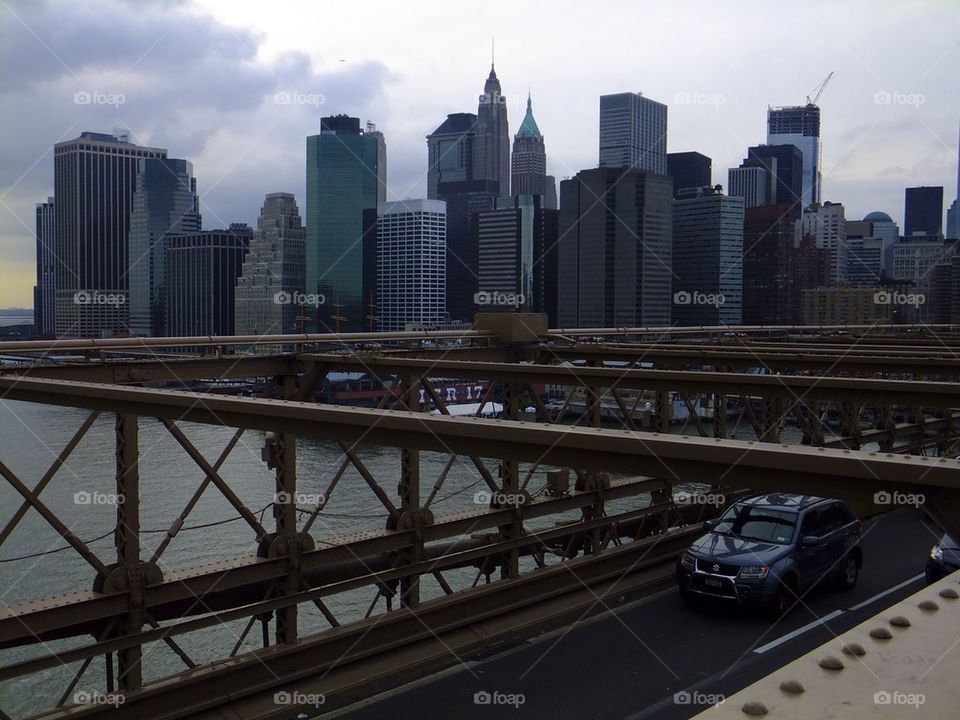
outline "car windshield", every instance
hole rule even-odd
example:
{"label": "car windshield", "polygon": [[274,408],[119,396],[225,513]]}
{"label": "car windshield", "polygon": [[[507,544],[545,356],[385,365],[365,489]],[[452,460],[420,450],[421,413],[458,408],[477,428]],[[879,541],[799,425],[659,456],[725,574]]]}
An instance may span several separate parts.
{"label": "car windshield", "polygon": [[771,509],[752,505],[735,505],[725,512],[712,530],[715,532],[744,539],[757,540],[783,544],[789,543],[793,537],[797,516],[795,512]]}

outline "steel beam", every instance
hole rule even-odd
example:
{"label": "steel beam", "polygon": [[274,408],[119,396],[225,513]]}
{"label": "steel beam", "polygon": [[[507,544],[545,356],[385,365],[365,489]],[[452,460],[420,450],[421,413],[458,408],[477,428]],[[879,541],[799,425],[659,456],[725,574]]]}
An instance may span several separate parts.
{"label": "steel beam", "polygon": [[[960,383],[883,379],[810,376],[758,375],[728,372],[635,369],[606,367],[464,361],[326,354],[304,354],[300,359],[305,363],[313,362],[331,370],[371,371],[386,374],[428,373],[435,377],[470,379],[480,378],[500,383],[521,382],[560,385],[580,385],[590,388],[613,388],[645,390],[676,390],[695,394],[722,393],[729,395],[774,396],[789,400],[802,398],[825,401],[834,400],[916,405],[924,407],[960,407]],[[648,358],[632,355],[634,361]],[[960,361],[953,357],[959,373]],[[754,366],[759,364],[756,359],[751,359]]]}
{"label": "steel beam", "polygon": [[290,375],[305,372],[307,368],[292,355],[256,356],[238,356],[222,358],[214,357],[204,358],[146,360],[110,359],[106,361],[75,362],[56,364],[16,365],[0,366],[0,374],[18,376],[120,384],[138,384],[158,382],[181,382],[201,380],[248,378]]}
{"label": "steel beam", "polygon": [[[143,720],[164,717],[179,717],[260,692],[271,692],[279,686],[321,676],[334,667],[374,658],[387,650],[423,640],[432,641],[453,630],[527,609],[535,609],[542,603],[606,583],[612,583],[599,597],[613,597],[631,586],[630,572],[638,576],[656,568],[656,577],[667,578],[675,557],[702,530],[698,528],[660,538],[628,543],[594,557],[576,559],[507,581],[497,582],[424,603],[415,611],[403,608],[380,617],[353,623],[298,641],[295,645],[276,646],[241,656],[228,663],[216,663],[178,674],[175,682],[163,681],[146,685],[141,691],[125,694],[124,703],[106,708],[107,718]],[[105,710],[95,706],[77,706],[47,714],[47,720],[58,717],[96,718]],[[79,651],[66,651],[55,657],[20,664],[31,667],[74,660]],[[143,632],[143,641],[163,639],[163,629]],[[98,643],[104,649],[122,648],[124,641]],[[264,604],[272,606],[291,599],[279,599]],[[4,675],[21,668],[13,667],[0,671]],[[474,634],[474,644],[487,640]],[[593,593],[590,604],[596,604],[598,595]]]}
{"label": "steel beam", "polygon": [[[289,571],[285,558],[240,557],[197,567],[168,571],[162,581],[147,587],[144,607],[153,617],[162,619],[219,610],[261,599],[267,585],[282,580]],[[0,647],[20,645],[41,638],[45,640],[80,633],[93,633],[111,618],[124,612],[128,602],[123,594],[77,593],[69,596],[24,603],[0,609]],[[301,572],[311,583],[324,583],[343,579],[347,567],[353,567],[359,558],[361,570],[379,567],[381,557],[411,549],[416,542],[413,528],[400,531],[378,530],[324,538],[323,546],[302,553]],[[431,543],[430,552],[447,552],[441,542],[506,524],[514,518],[513,508],[477,509],[436,518],[433,524],[423,528],[423,543]],[[524,519],[535,519],[594,505],[599,499],[598,491],[585,491],[558,497],[537,497],[524,504],[521,512]],[[643,477],[612,481],[604,493],[607,499],[620,499],[670,489],[666,482]],[[565,526],[565,533],[577,532],[577,527]]]}
{"label": "steel beam", "polygon": [[736,369],[765,367],[771,371],[795,370],[816,371],[834,374],[853,371],[889,374],[895,376],[908,374],[912,375],[955,378],[960,376],[960,361],[955,354],[948,357],[885,357],[878,355],[850,354],[834,357],[799,353],[754,352],[708,347],[697,350],[671,349],[668,343],[653,348],[647,347],[606,346],[597,344],[580,344],[576,345],[551,347],[540,357],[549,360],[592,360],[653,363],[662,368],[680,369],[691,366],[724,366]]}
{"label": "steel beam", "polygon": [[215,396],[108,385],[0,377],[0,391],[11,399],[102,410],[184,421],[291,433],[299,436],[467,454],[605,471],[662,476],[667,469],[677,481],[716,483],[734,468],[747,486],[771,471],[779,472],[783,482],[842,481],[926,485],[960,490],[960,464],[955,460],[890,456],[732,440],[724,440],[510,421],[486,422],[475,419],[296,402]]}
{"label": "steel beam", "polygon": [[[125,590],[128,596],[127,611],[118,624],[122,635],[138,635],[146,621],[144,605],[145,590],[148,579],[140,560],[140,513],[138,427],[138,417],[127,414],[117,414],[115,426],[116,448],[116,490],[117,504],[115,536],[117,566],[112,575],[104,580],[108,590]],[[142,649],[139,644],[123,648],[117,654],[117,677],[120,690],[126,692],[139,688],[143,683],[142,665]]]}

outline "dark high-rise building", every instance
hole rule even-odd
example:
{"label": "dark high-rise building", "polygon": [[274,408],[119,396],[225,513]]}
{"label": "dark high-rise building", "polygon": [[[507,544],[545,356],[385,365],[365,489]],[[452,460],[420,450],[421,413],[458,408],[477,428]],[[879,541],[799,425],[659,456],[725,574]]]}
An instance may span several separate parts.
{"label": "dark high-rise building", "polygon": [[36,248],[36,285],[34,289],[34,323],[36,336],[46,336],[54,334],[55,302],[55,266],[56,262],[54,234],[55,222],[55,201],[53,197],[49,197],[46,203],[37,203],[35,218]]}
{"label": "dark high-rise building", "polygon": [[761,145],[748,148],[748,154],[738,169],[730,169],[728,176],[728,191],[730,195],[744,198],[746,207],[774,204],[791,204],[791,217],[795,219],[800,217],[802,208],[803,170],[803,155],[795,145],[785,144],[783,145]]}
{"label": "dark high-rise building", "polygon": [[808,104],[804,106],[772,107],[768,109],[768,124],[767,145],[790,144],[796,146],[802,153],[802,189],[800,199],[801,210],[813,203],[820,203],[821,194],[820,181],[820,110],[817,105]]}
{"label": "dark high-rise building", "polygon": [[447,116],[447,118],[434,132],[427,136],[428,150],[428,199],[439,199],[438,188],[441,183],[446,184],[474,179],[473,161],[474,157],[473,147],[476,130],[477,116],[471,113],[455,113]]}
{"label": "dark high-rise building", "polygon": [[550,209],[557,209],[557,201],[555,177],[546,175],[546,163],[545,142],[532,113],[532,101],[528,94],[526,113],[514,139],[512,158],[511,192],[512,196],[529,195],[543,196],[543,207]]}
{"label": "dark high-rise building", "polygon": [[932,268],[929,295],[925,296],[926,316],[930,322],[940,324],[950,324],[952,318],[960,309],[955,303],[954,296],[955,291],[958,287],[958,278],[954,277],[959,267],[956,261],[959,256],[956,251],[957,242],[947,240],[944,255]]}
{"label": "dark high-rise building", "polygon": [[673,203],[673,234],[672,257],[673,299],[672,322],[678,326],[721,325],[740,325],[742,315],[742,286],[744,203],[742,198],[724,195],[718,189],[709,187],[685,189]]}
{"label": "dark high-rise building", "polygon": [[599,136],[599,166],[604,167],[626,167],[649,171],[663,175],[667,175],[667,106],[636,93],[628,92],[601,96],[600,101]]}
{"label": "dark high-rise building", "polygon": [[235,327],[237,335],[260,335],[297,333],[300,329],[302,313],[316,307],[324,299],[304,293],[305,279],[305,232],[293,193],[278,192],[267,194],[259,216],[257,228],[252,237],[235,292]]}
{"label": "dark high-rise building", "polygon": [[542,312],[547,314],[550,322],[556,323],[556,248],[558,225],[558,210],[544,207],[543,195],[520,195],[514,197],[498,199],[496,209],[477,213],[474,217],[474,229],[478,251],[478,288],[476,309],[485,312]]}
{"label": "dark high-rise building", "polygon": [[494,209],[497,197],[509,195],[510,165],[508,126],[505,99],[495,72],[492,68],[479,101],[477,116],[467,113],[452,113],[428,138],[428,197],[445,201],[447,210],[446,269],[446,309],[451,319],[458,320],[472,320],[477,283],[477,247],[472,225],[473,213]]}
{"label": "dark high-rise building", "polygon": [[[954,224],[948,227],[946,234],[951,237],[960,239],[960,139],[958,139],[957,181],[957,195],[952,207],[954,211],[953,216]],[[954,284],[960,284],[960,277],[958,277]]]}
{"label": "dark high-rise building", "polygon": [[905,188],[905,223],[904,232],[905,236],[918,235],[937,235],[942,234],[943,209],[943,186]]}
{"label": "dark high-rise building", "polygon": [[799,292],[796,287],[795,258],[794,250],[795,222],[792,215],[793,203],[752,207],[745,210],[743,245],[742,285],[743,289],[742,322],[746,325],[793,324],[799,321]]}
{"label": "dark high-rise building", "polygon": [[667,153],[667,175],[673,178],[674,186],[674,197],[676,198],[681,190],[692,188],[700,188],[712,185],[712,159],[700,153],[691,151],[691,152]]}
{"label": "dark high-rise building", "polygon": [[138,167],[142,159],[166,158],[166,149],[137,146],[129,142],[127,134],[118,132],[114,135],[84,131],[78,138],[56,144],[54,149],[55,209],[54,245],[57,261],[54,267],[55,303],[55,331],[58,337],[98,337],[128,333],[129,234]]}
{"label": "dark high-rise building", "polygon": [[498,182],[476,179],[474,172],[474,155],[473,146],[476,136],[477,116],[470,113],[452,113],[427,138],[427,197],[433,200],[444,200],[447,204],[447,239],[446,243],[447,281],[447,311],[453,319],[466,320],[472,317],[473,295],[476,291],[476,247],[470,225],[470,213],[492,209],[500,190]]}
{"label": "dark high-rise building", "polygon": [[491,70],[485,82],[483,94],[479,96],[475,137],[473,146],[474,154],[474,179],[498,182],[499,193],[505,196],[510,194],[510,156],[509,133],[506,98],[502,93],[501,87],[492,63]]}
{"label": "dark high-rise building", "polygon": [[385,142],[382,134],[375,131],[362,132],[358,119],[344,115],[322,118],[320,134],[307,137],[306,182],[306,294],[325,297],[326,302],[315,307],[304,308],[309,328],[321,331],[360,331],[363,327],[369,297],[375,293],[375,286],[369,284],[370,273],[364,273],[364,266],[376,261],[364,256],[375,247],[375,238],[364,240],[371,229],[364,221],[365,211],[376,210],[377,204],[386,200]]}
{"label": "dark high-rise building", "polygon": [[446,201],[447,213],[446,269],[447,274],[446,297],[447,312],[452,320],[472,320],[474,308],[474,295],[478,292],[477,277],[478,252],[472,224],[473,215],[479,212],[492,210],[499,195],[497,182],[486,180],[470,180],[439,185],[439,199]]}
{"label": "dark high-rise building", "polygon": [[129,333],[140,336],[166,336],[165,287],[165,247],[167,235],[194,232],[201,230],[201,218],[195,180],[191,163],[186,160],[169,158],[146,158],[139,161],[129,235]]}
{"label": "dark high-rise building", "polygon": [[235,289],[252,235],[250,228],[244,224],[232,224],[228,230],[210,230],[167,236],[166,251],[167,333],[172,337],[235,335],[234,317]]}
{"label": "dark high-rise building", "polygon": [[558,324],[562,327],[669,326],[671,314],[672,180],[667,176],[625,167],[602,167],[581,171],[574,178],[561,182],[561,191],[558,254]]}
{"label": "dark high-rise building", "polygon": [[[815,237],[805,234],[800,237],[799,244],[795,246],[793,253],[794,259],[795,287],[797,294],[798,305],[802,305],[804,291],[814,289],[838,286],[833,276],[833,257],[829,249],[818,244]],[[800,310],[799,321],[803,322],[803,314]]]}

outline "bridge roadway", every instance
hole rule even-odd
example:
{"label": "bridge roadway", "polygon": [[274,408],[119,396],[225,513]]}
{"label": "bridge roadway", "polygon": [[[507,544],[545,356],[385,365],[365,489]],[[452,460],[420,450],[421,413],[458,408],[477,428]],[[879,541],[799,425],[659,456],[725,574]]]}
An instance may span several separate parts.
{"label": "bridge roadway", "polygon": [[[614,609],[574,625],[481,657],[469,657],[443,672],[320,717],[348,720],[379,720],[386,717],[521,718],[525,720],[571,718],[598,720],[683,720],[705,710],[705,705],[675,703],[673,695],[684,691],[702,701],[710,694],[730,695],[920,589],[925,558],[939,535],[919,511],[904,509],[864,522],[865,565],[855,590],[841,593],[831,588],[812,593],[784,619],[775,623],[759,615],[728,607],[687,608],[674,589]],[[474,704],[475,692],[524,694],[523,706]]]}

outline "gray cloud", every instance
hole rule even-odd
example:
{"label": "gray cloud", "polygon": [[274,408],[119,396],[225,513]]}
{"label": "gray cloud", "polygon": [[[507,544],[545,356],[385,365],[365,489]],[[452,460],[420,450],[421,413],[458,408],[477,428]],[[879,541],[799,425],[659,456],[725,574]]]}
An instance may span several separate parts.
{"label": "gray cloud", "polygon": [[[203,200],[204,226],[215,227],[234,221],[253,222],[265,193],[279,188],[293,190],[303,204],[303,147],[305,135],[318,131],[320,114],[346,110],[368,117],[391,72],[380,61],[355,62],[331,72],[315,72],[306,53],[293,50],[267,63],[256,59],[262,36],[255,32],[223,25],[179,2],[17,3],[0,7],[0,63],[17,71],[4,73],[0,91],[0,154],[5,160],[0,166],[0,283],[6,274],[28,272],[34,254],[33,207],[53,192],[52,144],[78,135],[82,130],[107,131],[114,127],[129,128],[133,141],[167,148],[171,156],[193,159]],[[277,92],[316,95],[319,105],[277,104]],[[76,104],[76,93],[95,94],[103,103]]]}
{"label": "gray cloud", "polygon": [[[0,286],[33,272],[33,205],[53,192],[52,144],[83,131],[127,127],[139,142],[166,147],[171,155],[193,160],[207,228],[235,221],[253,222],[266,191],[291,190],[303,208],[305,136],[318,130],[320,115],[344,112],[376,121],[388,139],[389,197],[416,197],[425,194],[425,136],[450,112],[474,110],[487,68],[489,28],[465,24],[437,1],[403,7],[371,0],[360,23],[355,6],[267,5],[257,14],[239,2],[215,8],[232,25],[213,18],[194,0],[5,1],[0,6],[0,199]],[[887,3],[772,2],[747,6],[660,1],[610,3],[603,11],[560,0],[546,14],[541,7],[490,0],[488,12],[507,19],[497,30],[497,68],[508,99],[512,130],[519,122],[528,85],[532,88],[537,121],[546,136],[549,170],[561,180],[597,163],[597,97],[603,93],[635,89],[669,105],[669,151],[697,150],[713,157],[714,182],[726,183],[726,168],[739,164],[748,146],[764,142],[767,104],[798,103],[832,69],[838,73],[822,99],[825,199],[844,202],[850,218],[880,208],[900,220],[904,185],[943,184],[948,204],[955,192],[957,128],[956,75],[960,10],[955,3]],[[125,96],[123,104],[74,104],[74,93],[86,91]],[[323,104],[277,104],[278,91],[323,96]],[[678,93],[722,97],[723,103],[703,106],[677,103]],[[892,94],[890,104],[876,101],[883,92]]]}

